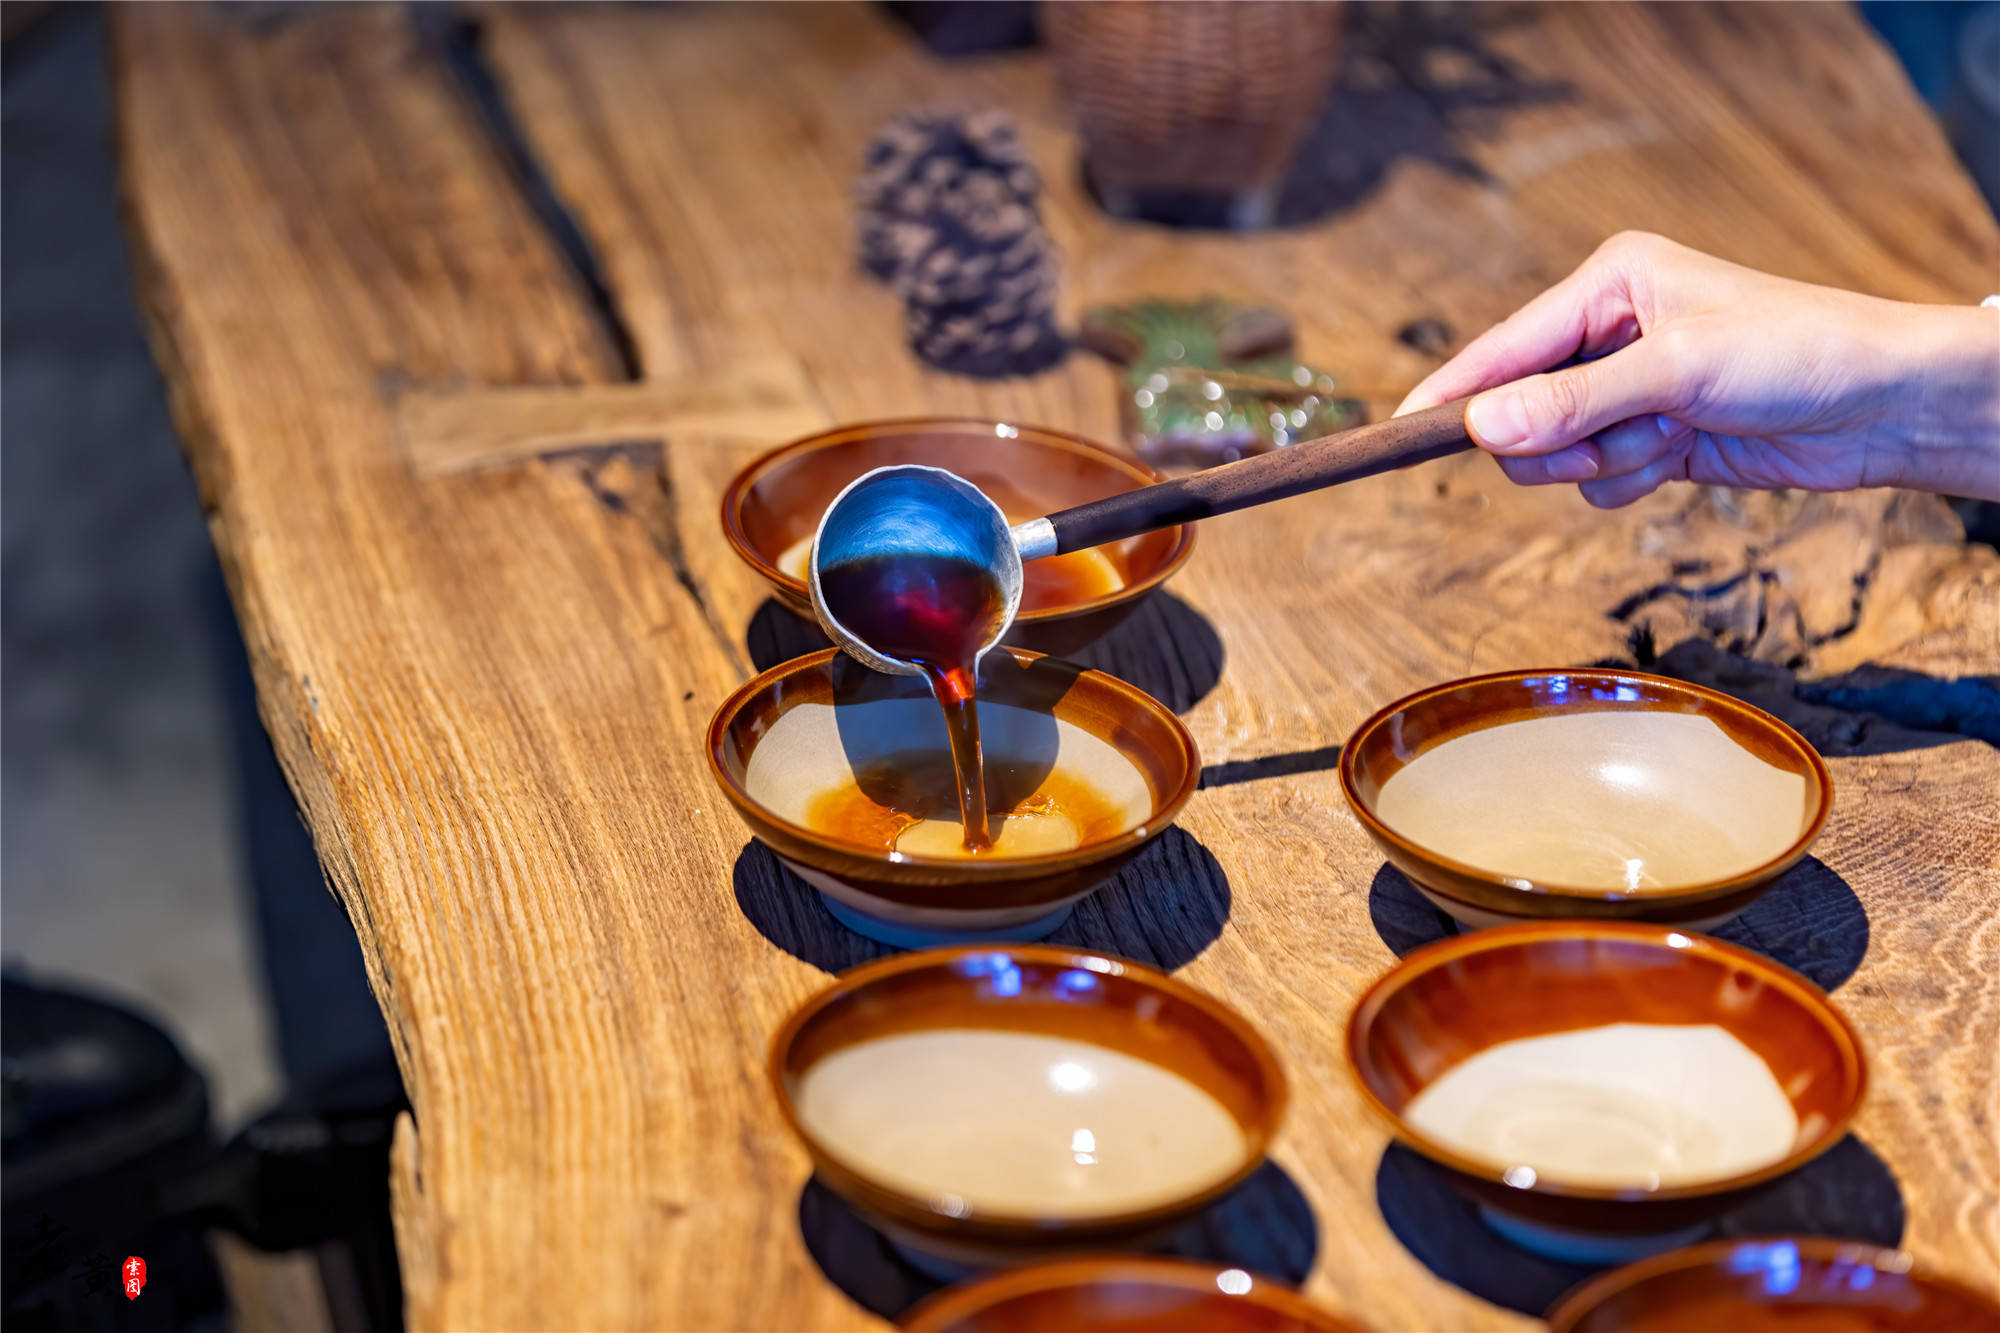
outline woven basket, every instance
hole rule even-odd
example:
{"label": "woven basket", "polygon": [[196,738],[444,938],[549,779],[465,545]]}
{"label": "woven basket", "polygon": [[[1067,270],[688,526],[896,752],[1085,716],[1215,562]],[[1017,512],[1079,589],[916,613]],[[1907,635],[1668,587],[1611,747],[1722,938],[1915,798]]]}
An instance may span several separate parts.
{"label": "woven basket", "polygon": [[1083,136],[1087,169],[1101,194],[1172,191],[1221,195],[1272,194],[1322,105],[1336,70],[1341,5],[1323,0],[1054,0],[1041,6],[1042,32],[1053,53],[1061,89]]}

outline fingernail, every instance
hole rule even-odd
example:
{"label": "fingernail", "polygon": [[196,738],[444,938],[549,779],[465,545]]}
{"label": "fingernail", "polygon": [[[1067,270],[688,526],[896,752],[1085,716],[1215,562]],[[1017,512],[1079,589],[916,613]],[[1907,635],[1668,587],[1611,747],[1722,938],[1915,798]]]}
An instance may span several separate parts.
{"label": "fingernail", "polygon": [[1582,482],[1596,477],[1599,471],[1599,461],[1583,448],[1573,447],[1547,457],[1546,464],[1550,477],[1557,482]]}
{"label": "fingernail", "polygon": [[1493,391],[1473,399],[1467,410],[1467,424],[1475,438],[1485,447],[1502,450],[1513,448],[1526,441],[1530,432],[1520,394],[1506,391]]}

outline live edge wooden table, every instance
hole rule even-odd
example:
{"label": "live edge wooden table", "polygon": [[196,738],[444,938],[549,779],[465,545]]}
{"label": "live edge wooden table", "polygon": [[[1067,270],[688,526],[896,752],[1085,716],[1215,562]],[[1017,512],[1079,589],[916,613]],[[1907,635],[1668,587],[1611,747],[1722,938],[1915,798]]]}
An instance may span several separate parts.
{"label": "live edge wooden table", "polygon": [[[713,789],[700,751],[710,712],[786,635],[719,537],[718,489],[751,452],[835,421],[931,411],[1038,422],[1116,439],[1114,372],[1085,353],[1036,378],[987,384],[925,371],[903,347],[898,302],[856,271],[847,191],[865,138],[891,114],[922,104],[1011,107],[1045,176],[1068,313],[1105,299],[1215,291],[1293,311],[1303,351],[1387,408],[1435,362],[1394,335],[1415,318],[1441,317],[1461,341],[1564,273],[1610,233],[1637,226],[1776,272],[1911,299],[1973,303],[2000,284],[2000,232],[1889,55],[1845,7],[1558,7],[1497,18],[1480,38],[1546,92],[1457,121],[1448,154],[1414,152],[1329,220],[1256,237],[1115,223],[1086,201],[1046,58],[1033,52],[941,62],[872,6],[498,7],[428,18],[397,7],[156,7],[120,11],[113,36],[123,169],[142,298],[251,652],[264,718],[367,959],[416,1111],[397,1136],[392,1188],[413,1329],[856,1328],[877,1322],[821,1272],[800,1232],[807,1160],[783,1130],[762,1075],[766,1036],[834,968],[871,955],[762,858]],[[1955,728],[1992,727],[1992,687],[1950,680],[2000,671],[2000,563],[1929,496],[1747,497],[1677,487],[1621,513],[1593,512],[1570,489],[1513,490],[1485,458],[1463,458],[1206,524],[1191,565],[1102,659],[1181,706],[1211,770],[1179,824],[1187,836],[1081,911],[1067,938],[1165,963],[1250,1014],[1284,1058],[1295,1098],[1274,1158],[1309,1208],[1307,1293],[1380,1329],[1523,1329],[1533,1321],[1437,1276],[1384,1222],[1385,1134],[1366,1117],[1341,1055],[1342,1024],[1358,990],[1393,962],[1395,886],[1338,794],[1331,756],[1361,716],[1414,686],[1480,670],[1616,660],[1719,682],[1799,724],[1829,756],[1838,797],[1811,876],[1761,943],[1815,963],[1867,1040],[1874,1084],[1856,1132],[1910,1252],[1991,1291],[2000,1272],[2000,750]]]}

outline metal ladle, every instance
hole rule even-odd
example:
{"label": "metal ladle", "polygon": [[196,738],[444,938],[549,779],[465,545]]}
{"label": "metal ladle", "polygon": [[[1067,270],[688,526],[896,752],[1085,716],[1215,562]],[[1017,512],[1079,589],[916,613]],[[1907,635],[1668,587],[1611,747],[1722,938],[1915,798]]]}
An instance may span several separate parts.
{"label": "metal ladle", "polygon": [[893,465],[870,470],[840,491],[823,515],[813,541],[807,579],[815,615],[831,640],[865,665],[891,674],[920,675],[924,673],[909,661],[882,653],[845,626],[829,607],[823,588],[822,573],[853,561],[892,555],[919,555],[961,561],[992,573],[1001,595],[989,631],[982,638],[973,666],[1003,637],[1018,612],[1023,582],[1023,555],[1004,512],[977,487],[948,470],[920,465]]}
{"label": "metal ladle", "polygon": [[947,470],[919,465],[888,466],[865,473],[834,498],[815,533],[807,579],[816,616],[833,642],[869,667],[896,674],[923,674],[913,663],[880,652],[842,624],[823,597],[822,573],[854,560],[904,554],[967,562],[991,573],[1002,596],[978,651],[980,658],[1004,637],[1019,610],[1025,561],[1106,544],[1166,527],[1250,507],[1464,451],[1473,446],[1464,424],[1465,398],[1426,410],[1330,435],[1184,477],[1110,496],[1010,527],[1002,510],[975,486]]}

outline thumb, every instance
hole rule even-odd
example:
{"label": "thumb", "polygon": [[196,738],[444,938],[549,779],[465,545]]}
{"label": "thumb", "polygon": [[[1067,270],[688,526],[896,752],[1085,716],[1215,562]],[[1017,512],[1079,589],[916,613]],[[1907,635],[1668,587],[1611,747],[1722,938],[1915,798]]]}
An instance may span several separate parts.
{"label": "thumb", "polygon": [[1529,377],[1481,393],[1467,406],[1467,428],[1482,448],[1504,455],[1540,455],[1563,449],[1633,416],[1676,410],[1679,385],[1661,340],[1644,338],[1597,360]]}

